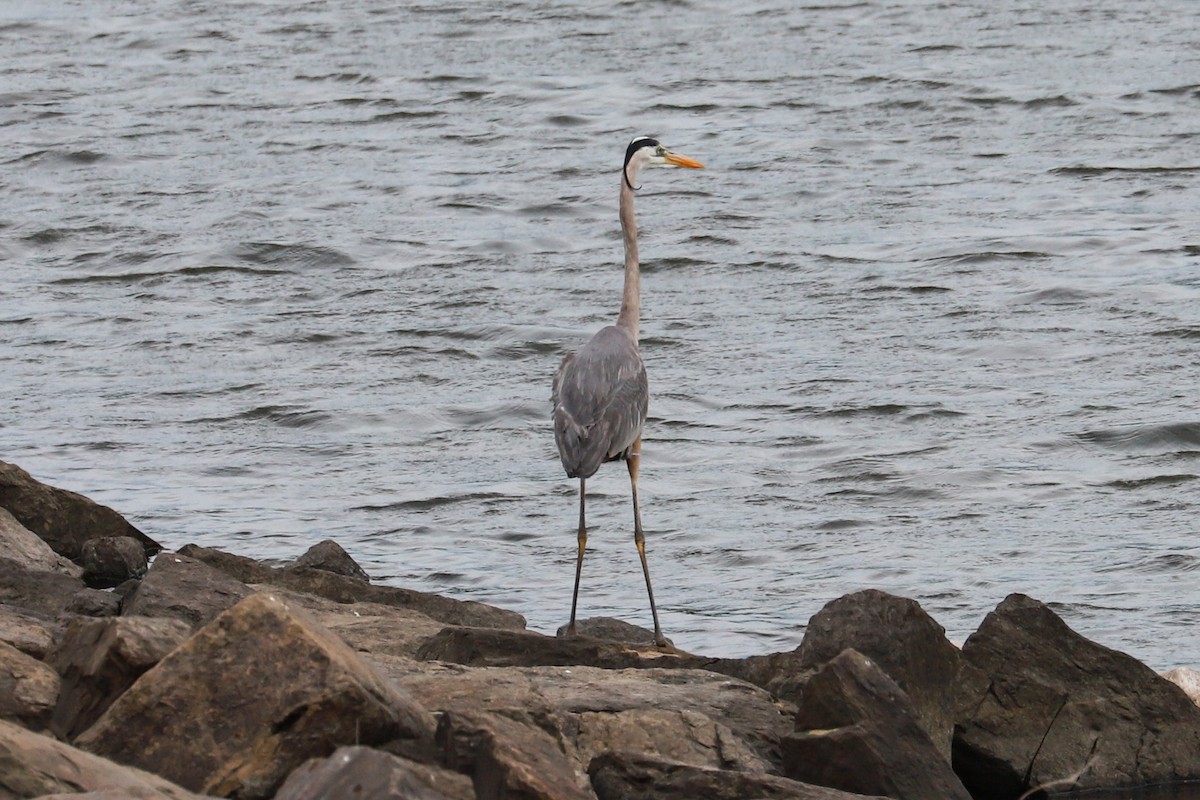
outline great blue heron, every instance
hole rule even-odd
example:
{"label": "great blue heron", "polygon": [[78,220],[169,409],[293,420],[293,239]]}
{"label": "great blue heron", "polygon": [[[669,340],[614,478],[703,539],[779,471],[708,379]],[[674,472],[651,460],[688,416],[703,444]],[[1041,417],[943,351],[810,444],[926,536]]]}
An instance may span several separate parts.
{"label": "great blue heron", "polygon": [[634,200],[635,181],[643,167],[703,167],[697,160],[670,152],[652,137],[633,138],[626,151],[619,197],[619,217],[623,233],[625,258],[623,299],[616,323],[601,329],[586,344],[564,358],[555,377],[552,394],[554,434],[559,454],[567,476],[580,478],[578,548],[571,616],[565,635],[574,636],[576,629],[576,609],[587,536],[585,517],[585,484],[604,461],[625,459],[630,477],[634,519],[634,537],[646,583],[654,624],[656,646],[668,646],[660,626],[646,559],[644,539],[637,498],[637,481],[642,433],[648,410],[648,387],[645,368],[638,350],[638,329],[640,309],[640,280]]}

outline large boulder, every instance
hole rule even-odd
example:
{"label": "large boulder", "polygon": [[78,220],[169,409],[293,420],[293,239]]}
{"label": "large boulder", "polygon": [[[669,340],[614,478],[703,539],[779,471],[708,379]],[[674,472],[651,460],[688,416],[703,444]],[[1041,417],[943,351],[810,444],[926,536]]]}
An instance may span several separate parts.
{"label": "large boulder", "polygon": [[854,650],[847,650],[830,661],[808,682],[796,713],[796,732],[783,739],[784,773],[797,780],[859,793],[883,795],[900,800],[972,800],[967,792],[924,729],[909,698],[890,677],[870,659]]}
{"label": "large boulder", "polygon": [[381,678],[338,638],[310,619],[307,614],[272,597],[258,593],[247,598],[208,624],[137,680],[75,743],[85,750],[163,775],[190,790],[251,800],[268,797],[292,770],[308,759],[328,755],[341,745],[372,745],[395,739],[432,739],[433,718],[412,699]]}
{"label": "large boulder", "polygon": [[284,569],[294,569],[310,568],[323,570],[369,583],[370,578],[357,562],[335,541],[326,539],[314,545]]}
{"label": "large boulder", "polygon": [[164,552],[157,557],[144,577],[122,604],[122,613],[128,615],[177,618],[196,628],[203,626],[234,605],[254,593],[253,589],[200,561],[176,553]]}
{"label": "large boulder", "polygon": [[142,577],[146,573],[148,561],[142,544],[136,539],[126,536],[119,537],[99,537],[91,539],[83,544],[79,560],[83,568],[83,578],[91,588],[109,588],[114,587],[128,580]]}
{"label": "large boulder", "polygon": [[599,800],[675,800],[697,798],[708,800],[858,800],[868,800],[865,796],[802,783],[778,776],[702,767],[668,760],[630,751],[610,750],[595,757],[589,766],[589,772],[594,790]]}
{"label": "large boulder", "polygon": [[39,730],[47,727],[60,690],[60,679],[55,671],[41,662],[7,644],[0,642],[0,718],[17,721],[26,726]]}
{"label": "large boulder", "polygon": [[36,480],[27,472],[16,465],[0,461],[0,507],[7,509],[22,525],[35,533],[48,543],[55,552],[72,560],[78,560],[84,542],[92,538],[108,536],[130,536],[141,542],[148,556],[162,549],[160,545],[132,525],[113,509],[99,504],[77,493],[49,486]]}
{"label": "large boulder", "polygon": [[6,557],[30,570],[61,573],[74,577],[80,577],[82,570],[79,566],[54,551],[43,539],[20,523],[7,509],[0,507],[0,550]]}
{"label": "large boulder", "polygon": [[340,747],[328,758],[312,759],[293,771],[275,795],[274,800],[460,800],[477,800],[470,777],[438,767],[419,763],[375,749],[358,746]]}
{"label": "large boulder", "polygon": [[[944,628],[931,618],[916,601],[870,589],[846,595],[829,603],[811,618],[803,640],[796,652],[795,675],[810,675],[847,649],[853,649],[870,659],[906,693],[916,712],[918,721],[936,747],[946,764],[951,764],[951,746],[961,687],[968,685],[963,672],[975,672],[964,660],[961,653],[945,636]],[[799,701],[802,692],[784,693],[790,700]]]}
{"label": "large boulder", "polygon": [[69,623],[62,637],[46,659],[62,678],[62,685],[51,723],[52,731],[69,741],[92,725],[114,701],[142,675],[187,639],[193,631],[188,624],[179,619],[131,616],[103,619],[76,618]]}
{"label": "large boulder", "polygon": [[150,773],[117,764],[13,724],[0,721],[0,798],[41,798],[59,793],[75,798],[94,793],[112,800],[196,800],[198,796]]}
{"label": "large boulder", "polygon": [[649,669],[614,670],[585,667],[474,668],[375,656],[371,658],[399,686],[419,698],[430,711],[485,711],[528,720],[546,730],[552,730],[581,773],[594,756],[623,742],[634,742],[648,753],[708,767],[756,770],[779,769],[779,739],[793,727],[786,708],[760,688],[724,675],[697,670]]}
{"label": "large boulder", "polygon": [[51,572],[32,570],[23,564],[0,556],[0,604],[44,620],[54,620],[70,606],[76,594],[85,588],[82,579],[55,571]]}
{"label": "large boulder", "polygon": [[1182,690],[1130,656],[1095,643],[1074,632],[1045,604],[1018,593],[1001,602],[963,646],[963,655],[990,678],[990,689],[958,723],[955,741],[955,767],[976,798],[1011,798],[1027,789],[1078,776],[1068,785],[1057,783],[1058,790],[1117,787],[1200,779],[1200,711]]}

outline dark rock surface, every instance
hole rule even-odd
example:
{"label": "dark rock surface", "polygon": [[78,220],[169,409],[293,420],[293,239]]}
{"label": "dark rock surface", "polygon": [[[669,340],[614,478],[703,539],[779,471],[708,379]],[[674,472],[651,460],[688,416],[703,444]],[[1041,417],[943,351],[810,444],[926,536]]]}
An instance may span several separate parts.
{"label": "dark rock surface", "polygon": [[310,568],[322,570],[369,583],[370,578],[357,562],[337,543],[331,540],[324,540],[310,548],[291,564],[287,565],[285,569],[295,569]]}
{"label": "dark rock surface", "polygon": [[83,569],[83,579],[90,587],[103,589],[114,587],[131,578],[139,578],[145,574],[148,563],[144,547],[141,542],[131,537],[97,537],[84,542],[82,546],[79,562]]}
{"label": "dark rock surface", "polygon": [[26,528],[35,533],[48,543],[54,551],[74,561],[79,558],[84,542],[93,538],[111,536],[130,536],[141,542],[147,556],[159,552],[162,547],[128,522],[113,509],[99,504],[77,493],[43,484],[16,465],[0,461],[0,508],[5,508]]}
{"label": "dark rock surface", "polygon": [[176,553],[163,552],[156,558],[143,579],[122,604],[122,614],[129,615],[173,617],[182,620],[195,628],[201,627],[255,592],[251,588],[202,562]]}
{"label": "dark rock surface", "polygon": [[414,762],[379,750],[358,746],[341,747],[327,758],[312,759],[293,771],[275,795],[274,800],[477,800],[470,777],[439,767]]}
{"label": "dark rock surface", "polygon": [[82,573],[82,569],[68,559],[58,554],[39,536],[26,528],[6,509],[0,506],[0,553],[25,568],[37,571],[58,572],[74,577],[79,577]]}
{"label": "dark rock surface", "polygon": [[83,589],[84,585],[81,579],[57,572],[35,571],[0,555],[0,603],[13,610],[20,611],[41,619],[54,620],[67,609],[76,593]]}
{"label": "dark rock surface", "polygon": [[783,738],[784,771],[790,778],[864,794],[877,794],[901,800],[972,800],[968,793],[918,721],[918,715],[906,693],[870,659],[851,648],[829,661],[807,684],[796,713],[796,733]]}
{"label": "dark rock surface", "polygon": [[781,777],[757,773],[715,769],[669,761],[640,753],[621,750],[609,750],[593,759],[588,770],[598,800],[717,800],[861,800],[866,796],[807,784]]}
{"label": "dark rock surface", "polygon": [[309,758],[327,755],[339,746],[355,743],[369,745],[395,739],[432,738],[433,721],[422,707],[380,677],[336,637],[310,620],[305,614],[265,595],[257,594],[247,598],[203,628],[144,675],[75,741],[79,748],[151,771],[194,791],[248,799],[269,797],[290,771]]}
{"label": "dark rock surface", "polygon": [[1128,655],[1096,644],[1073,632],[1046,604],[1016,593],[1002,601],[964,645],[963,655],[990,678],[990,687],[978,704],[959,722],[955,742],[955,767],[977,798],[1010,798],[1031,787],[1057,781],[1083,771],[1070,788],[1084,789],[1200,779],[1200,711],[1180,688]]}

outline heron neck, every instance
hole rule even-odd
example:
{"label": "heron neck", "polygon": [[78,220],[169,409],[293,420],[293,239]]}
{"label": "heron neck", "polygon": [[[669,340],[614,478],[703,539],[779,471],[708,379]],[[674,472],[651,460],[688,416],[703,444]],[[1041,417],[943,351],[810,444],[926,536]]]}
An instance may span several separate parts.
{"label": "heron neck", "polygon": [[619,216],[623,234],[625,259],[623,299],[617,325],[631,332],[634,342],[637,343],[640,312],[640,271],[637,242],[637,228],[634,210],[634,197],[632,189],[622,177],[619,205]]}

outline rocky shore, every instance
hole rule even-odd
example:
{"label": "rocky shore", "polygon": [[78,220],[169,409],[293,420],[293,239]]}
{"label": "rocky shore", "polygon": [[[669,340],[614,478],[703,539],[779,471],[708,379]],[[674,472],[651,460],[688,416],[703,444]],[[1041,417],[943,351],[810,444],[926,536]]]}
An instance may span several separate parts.
{"label": "rocky shore", "polygon": [[918,800],[1014,800],[1038,792],[1076,792],[1200,781],[1200,673],[1182,668],[1162,677],[1133,658],[1081,637],[1038,599],[1012,594],[990,612],[960,650],[916,602],[869,589],[835,599],[813,617],[797,650],[732,660],[656,649],[647,631],[612,620],[589,620],[573,640],[531,633],[516,612],[374,583],[339,545],[324,541],[282,569],[193,544],[168,553],[115,512],[72,492],[42,484],[15,465],[0,462],[0,799],[25,798],[363,798],[569,800],[847,800],[866,796]]}

